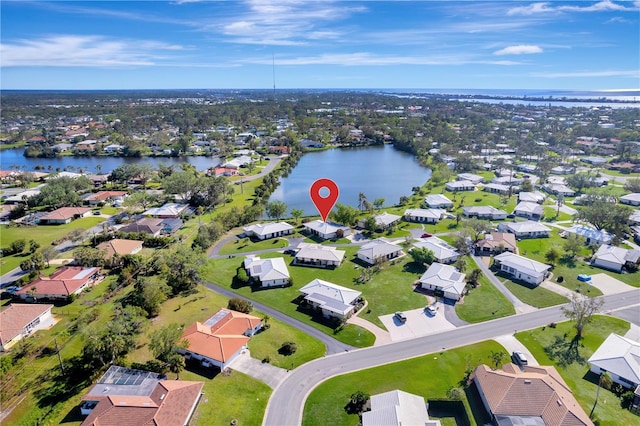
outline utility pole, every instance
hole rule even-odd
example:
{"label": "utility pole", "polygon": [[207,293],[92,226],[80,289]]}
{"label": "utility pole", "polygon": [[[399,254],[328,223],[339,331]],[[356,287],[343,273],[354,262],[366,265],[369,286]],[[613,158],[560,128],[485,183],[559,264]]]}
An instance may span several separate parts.
{"label": "utility pole", "polygon": [[62,372],[64,373],[65,371],[62,359],[60,354],[60,350],[58,344],[57,345],[57,340],[54,336],[54,341],[56,348],[56,350]]}

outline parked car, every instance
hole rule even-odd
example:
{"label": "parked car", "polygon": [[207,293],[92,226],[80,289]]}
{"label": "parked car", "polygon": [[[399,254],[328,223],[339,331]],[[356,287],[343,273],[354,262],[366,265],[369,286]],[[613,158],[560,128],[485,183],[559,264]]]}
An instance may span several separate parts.
{"label": "parked car", "polygon": [[407,319],[406,315],[402,312],[395,312],[394,317],[398,319],[399,321],[403,323],[407,321]]}
{"label": "parked car", "polygon": [[587,282],[591,280],[591,276],[586,274],[579,274],[577,277],[578,280],[583,282]]}
{"label": "parked car", "polygon": [[428,233],[423,233],[421,236],[421,238],[427,238],[432,237],[432,234]]}
{"label": "parked car", "polygon": [[516,215],[514,214],[508,214],[506,217],[510,219],[512,219],[516,217]]}
{"label": "parked car", "polygon": [[513,351],[511,357],[514,362],[519,365],[523,366],[528,365],[528,361],[526,357],[523,353],[518,351]]}
{"label": "parked car", "polygon": [[7,293],[11,294],[15,294],[19,289],[19,287],[15,286],[10,286],[6,288],[3,290]]}
{"label": "parked car", "polygon": [[437,314],[437,310],[432,306],[427,306],[425,309],[426,313],[432,316],[435,316]]}

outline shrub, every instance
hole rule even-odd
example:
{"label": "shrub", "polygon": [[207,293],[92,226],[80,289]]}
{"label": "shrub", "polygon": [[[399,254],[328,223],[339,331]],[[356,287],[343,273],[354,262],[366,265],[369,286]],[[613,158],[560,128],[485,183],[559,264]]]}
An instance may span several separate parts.
{"label": "shrub", "polygon": [[278,351],[281,355],[288,356],[293,355],[297,350],[297,344],[293,342],[289,341],[284,343],[283,343],[279,350]]}
{"label": "shrub", "polygon": [[232,310],[243,313],[248,314],[252,311],[253,307],[251,302],[245,299],[234,297],[229,300],[227,308]]}

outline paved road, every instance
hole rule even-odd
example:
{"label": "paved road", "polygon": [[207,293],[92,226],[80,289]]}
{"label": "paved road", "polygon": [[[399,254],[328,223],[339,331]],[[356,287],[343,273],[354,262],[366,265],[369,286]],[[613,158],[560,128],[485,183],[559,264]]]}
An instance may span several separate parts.
{"label": "paved road", "polygon": [[[360,349],[315,360],[301,366],[290,372],[286,379],[275,389],[269,401],[263,422],[264,426],[285,426],[301,424],[304,405],[309,393],[321,383],[331,377],[444,350],[471,344],[516,331],[530,329],[565,319],[560,305],[523,314],[462,327],[452,330],[415,339],[397,342],[386,345]],[[605,301],[604,311],[621,308],[637,304],[640,300],[640,288],[632,291],[603,297]]]}
{"label": "paved road", "polygon": [[640,303],[638,305],[615,311],[610,314],[616,317],[623,319],[640,327]]}
{"label": "paved road", "polygon": [[[302,322],[286,315],[281,312],[253,300],[244,298],[251,301],[255,309],[298,329],[324,343],[326,347],[326,354],[329,355],[349,351],[357,348],[341,342],[331,337],[317,329]],[[243,297],[229,290],[210,282],[205,282],[204,286],[210,290],[229,298],[238,297]]]}
{"label": "paved road", "polygon": [[0,276],[0,289],[8,286],[15,281],[21,278],[21,277],[27,273],[18,267]]}

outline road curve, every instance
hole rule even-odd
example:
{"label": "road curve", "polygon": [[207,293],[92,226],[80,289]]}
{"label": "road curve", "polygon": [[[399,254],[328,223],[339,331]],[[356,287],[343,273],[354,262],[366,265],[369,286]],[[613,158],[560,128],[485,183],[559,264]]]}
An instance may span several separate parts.
{"label": "road curve", "polygon": [[[554,322],[562,321],[566,319],[562,313],[560,305],[532,312],[462,327],[452,330],[419,338],[327,356],[307,363],[290,372],[288,377],[278,385],[270,398],[263,421],[264,426],[291,426],[301,424],[304,405],[309,393],[321,383],[331,377],[444,350],[467,345],[502,335],[538,327]],[[604,296],[603,312],[637,304],[640,300],[640,288],[627,292]]]}

